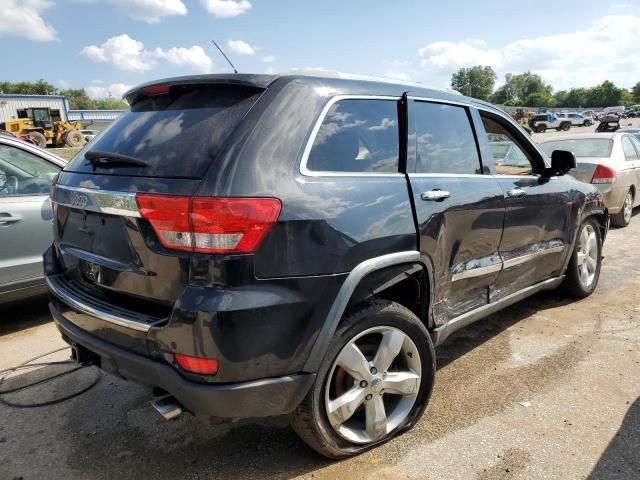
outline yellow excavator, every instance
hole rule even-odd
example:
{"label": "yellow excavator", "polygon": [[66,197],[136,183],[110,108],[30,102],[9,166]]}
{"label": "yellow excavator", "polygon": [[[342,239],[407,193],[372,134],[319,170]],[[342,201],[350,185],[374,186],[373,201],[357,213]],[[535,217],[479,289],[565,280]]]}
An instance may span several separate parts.
{"label": "yellow excavator", "polygon": [[0,123],[0,128],[9,132],[15,135],[26,135],[33,139],[39,147],[44,148],[49,145],[59,147],[63,146],[76,147],[81,146],[85,143],[84,135],[80,132],[81,126],[80,122],[70,122],[62,120],[59,110],[54,110],[47,108],[34,108],[36,107],[17,110],[17,118]]}

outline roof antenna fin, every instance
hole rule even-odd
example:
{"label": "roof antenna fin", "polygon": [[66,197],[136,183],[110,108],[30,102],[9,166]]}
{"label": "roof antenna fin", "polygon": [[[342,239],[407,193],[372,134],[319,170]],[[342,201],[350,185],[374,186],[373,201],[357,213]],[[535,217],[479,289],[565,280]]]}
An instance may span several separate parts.
{"label": "roof antenna fin", "polygon": [[232,68],[235,74],[238,74],[238,72],[234,65],[233,64],[221,48],[215,41],[216,40],[210,40],[219,51]]}

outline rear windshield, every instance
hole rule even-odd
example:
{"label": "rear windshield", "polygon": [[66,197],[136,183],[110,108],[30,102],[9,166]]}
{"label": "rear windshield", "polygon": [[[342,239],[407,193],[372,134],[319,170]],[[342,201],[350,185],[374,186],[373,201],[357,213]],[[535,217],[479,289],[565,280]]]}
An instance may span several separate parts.
{"label": "rear windshield", "polygon": [[237,86],[219,85],[210,87],[172,86],[169,94],[141,98],[96,139],[89,144],[65,167],[65,171],[80,172],[94,172],[91,163],[83,157],[86,151],[110,152],[137,158],[145,161],[150,165],[145,167],[122,165],[101,165],[95,173],[111,173],[121,175],[185,178],[201,178],[228,140],[239,123],[257,99],[261,90]]}
{"label": "rear windshield", "polygon": [[561,140],[542,143],[540,146],[545,153],[550,156],[554,150],[561,150],[570,151],[574,153],[576,157],[609,157],[611,153],[613,142],[611,139],[601,138],[590,138],[586,139]]}

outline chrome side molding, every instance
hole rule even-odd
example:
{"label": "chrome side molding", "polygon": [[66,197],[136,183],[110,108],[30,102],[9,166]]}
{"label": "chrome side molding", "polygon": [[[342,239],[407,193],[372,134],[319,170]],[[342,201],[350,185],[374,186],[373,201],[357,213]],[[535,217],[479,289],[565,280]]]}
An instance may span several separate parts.
{"label": "chrome side molding", "polygon": [[135,193],[110,191],[60,185],[53,185],[51,191],[50,197],[54,203],[76,209],[101,213],[115,215],[139,218],[141,217],[135,197]]}

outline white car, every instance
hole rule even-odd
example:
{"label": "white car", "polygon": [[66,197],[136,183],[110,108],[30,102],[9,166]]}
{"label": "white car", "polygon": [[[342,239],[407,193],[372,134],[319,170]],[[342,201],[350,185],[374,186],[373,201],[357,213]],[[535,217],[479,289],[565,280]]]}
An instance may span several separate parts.
{"label": "white car", "polygon": [[80,130],[80,131],[83,135],[87,143],[91,141],[97,134],[98,133],[94,130]]}
{"label": "white car", "polygon": [[22,299],[37,294],[46,292],[43,274],[42,255],[51,244],[53,236],[52,225],[53,213],[49,197],[50,183],[67,162],[63,159],[41,148],[0,134],[0,303]]}
{"label": "white car", "polygon": [[572,126],[585,126],[587,127],[593,125],[593,121],[582,114],[575,112],[570,112],[568,113],[561,113],[557,116],[562,119],[568,119],[571,123]]}

